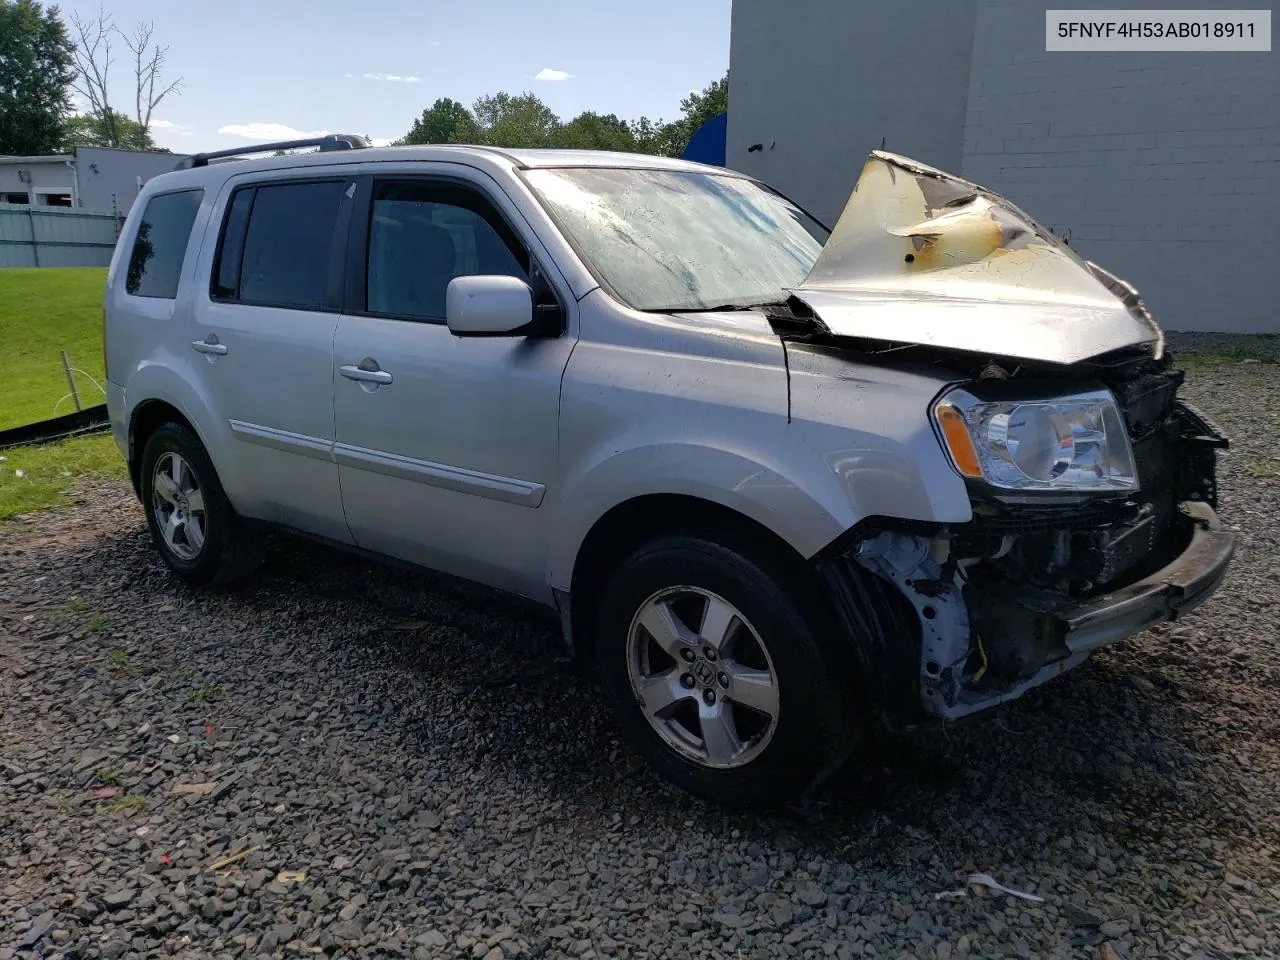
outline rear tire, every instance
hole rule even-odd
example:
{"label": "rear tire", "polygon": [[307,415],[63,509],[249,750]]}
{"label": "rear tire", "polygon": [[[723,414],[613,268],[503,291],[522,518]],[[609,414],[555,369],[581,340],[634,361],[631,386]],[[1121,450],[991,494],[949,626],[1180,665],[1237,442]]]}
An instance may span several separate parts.
{"label": "rear tire", "polygon": [[766,806],[799,798],[859,735],[852,674],[838,639],[827,629],[822,597],[782,564],[769,563],[711,541],[688,536],[670,536],[643,546],[622,562],[612,576],[599,609],[596,653],[600,676],[624,736],[663,778],[704,799],[734,807]]}
{"label": "rear tire", "polygon": [[230,583],[249,575],[260,562],[263,551],[260,533],[235,511],[226,496],[209,456],[198,438],[184,425],[168,421],[153,430],[145,445],[139,469],[141,498],[154,544],[169,567],[179,578],[196,586],[207,586]]}

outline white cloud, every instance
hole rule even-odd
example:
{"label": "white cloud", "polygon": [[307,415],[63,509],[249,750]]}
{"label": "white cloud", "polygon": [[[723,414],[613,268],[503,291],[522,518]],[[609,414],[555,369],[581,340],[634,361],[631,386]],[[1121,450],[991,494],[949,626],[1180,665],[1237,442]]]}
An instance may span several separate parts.
{"label": "white cloud", "polygon": [[441,41],[436,40],[430,42],[428,46],[435,47],[441,47]]}
{"label": "white cloud", "polygon": [[189,126],[162,119],[155,119],[150,122],[150,127],[155,130],[183,136],[190,136],[194,135],[194,129]]}
{"label": "white cloud", "polygon": [[564,71],[547,67],[543,67],[534,77],[533,80],[546,81],[561,81],[571,79],[573,75]]}
{"label": "white cloud", "polygon": [[421,82],[420,78],[413,76],[407,76],[379,73],[364,73],[363,78],[369,80],[406,83],[417,83]]}
{"label": "white cloud", "polygon": [[370,139],[373,146],[378,147],[382,147],[390,145],[396,138],[390,137],[371,137]]}
{"label": "white cloud", "polygon": [[237,137],[249,140],[268,141],[315,138],[327,135],[328,131],[301,131],[282,123],[264,122],[249,122],[251,123],[230,124],[219,127],[217,133]]}

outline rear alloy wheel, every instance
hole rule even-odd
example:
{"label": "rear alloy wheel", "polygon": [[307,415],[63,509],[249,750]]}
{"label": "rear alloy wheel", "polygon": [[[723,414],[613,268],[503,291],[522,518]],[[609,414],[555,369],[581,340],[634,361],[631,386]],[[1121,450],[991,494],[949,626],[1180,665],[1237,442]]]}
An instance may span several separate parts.
{"label": "rear alloy wheel", "polygon": [[808,586],[801,571],[697,537],[673,535],[640,548],[618,566],[600,603],[595,652],[602,681],[624,735],[662,776],[697,796],[731,806],[764,806],[800,797],[853,741],[861,728],[853,708],[853,677],[836,635],[824,628],[823,598]]}
{"label": "rear alloy wheel", "polygon": [[196,586],[228,583],[245,576],[257,566],[263,552],[259,531],[236,513],[225,494],[209,456],[197,437],[184,425],[170,422],[159,426],[148,436],[139,467],[140,496],[154,543],[171,571]]}
{"label": "rear alloy wheel", "polygon": [[158,458],[153,469],[152,484],[152,509],[165,546],[176,558],[189,562],[197,559],[205,543],[206,518],[203,493],[197,476],[180,454],[174,451],[167,451]]}

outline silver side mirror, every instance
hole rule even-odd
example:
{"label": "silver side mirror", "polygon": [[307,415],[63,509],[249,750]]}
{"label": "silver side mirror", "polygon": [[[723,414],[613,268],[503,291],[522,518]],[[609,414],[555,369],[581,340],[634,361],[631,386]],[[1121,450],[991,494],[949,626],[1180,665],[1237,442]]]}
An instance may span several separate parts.
{"label": "silver side mirror", "polygon": [[446,314],[447,324],[452,333],[459,336],[519,336],[531,325],[534,317],[532,289],[520,278],[498,275],[480,275],[454,278],[449,284],[446,293]]}

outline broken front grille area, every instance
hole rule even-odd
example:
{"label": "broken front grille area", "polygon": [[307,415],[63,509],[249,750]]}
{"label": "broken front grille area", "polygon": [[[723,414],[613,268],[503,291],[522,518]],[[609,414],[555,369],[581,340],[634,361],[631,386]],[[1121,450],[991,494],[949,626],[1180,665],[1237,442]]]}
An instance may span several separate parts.
{"label": "broken front grille area", "polygon": [[1133,450],[1139,488],[1132,496],[1100,498],[1077,503],[1039,506],[1005,504],[991,500],[975,501],[973,522],[956,531],[955,554],[964,557],[983,557],[981,575],[1071,598],[1086,598],[1154,572],[1184,547],[1189,533],[1177,506],[1183,500],[1202,500],[1216,504],[1214,447],[1222,439],[1214,427],[1176,398],[1184,377],[1181,371],[1152,363],[1137,371],[1111,377],[1107,383],[1117,401]]}

